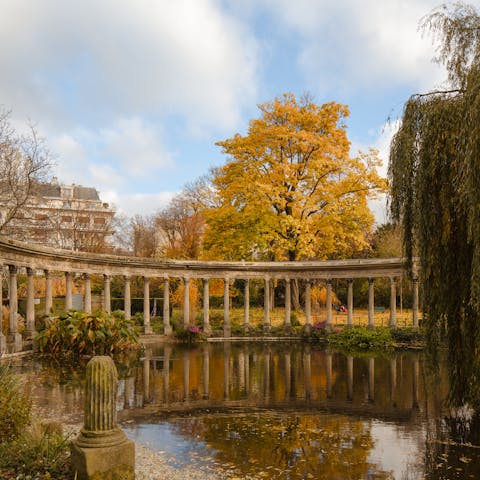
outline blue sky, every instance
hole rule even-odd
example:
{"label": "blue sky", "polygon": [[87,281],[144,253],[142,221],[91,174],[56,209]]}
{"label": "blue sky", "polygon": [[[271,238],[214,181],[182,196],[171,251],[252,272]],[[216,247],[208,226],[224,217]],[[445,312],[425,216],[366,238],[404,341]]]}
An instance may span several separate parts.
{"label": "blue sky", "polygon": [[[398,116],[408,95],[441,85],[445,75],[442,68],[429,61],[435,52],[430,38],[421,38],[417,22],[440,3],[428,0],[201,0],[81,0],[0,0],[0,66],[0,104],[12,111],[12,119],[20,131],[29,118],[45,138],[56,160],[55,173],[62,182],[97,187],[103,199],[129,215],[152,213],[162,207],[185,184],[225,161],[214,142],[246,131],[249,120],[259,114],[256,105],[289,91],[299,95],[308,91],[318,103],[337,101],[349,105],[351,115],[347,123],[353,152],[371,147],[378,148],[386,163],[392,125],[385,126],[388,118]],[[375,205],[378,220],[384,221],[383,206]],[[471,3],[479,8],[480,0]]]}

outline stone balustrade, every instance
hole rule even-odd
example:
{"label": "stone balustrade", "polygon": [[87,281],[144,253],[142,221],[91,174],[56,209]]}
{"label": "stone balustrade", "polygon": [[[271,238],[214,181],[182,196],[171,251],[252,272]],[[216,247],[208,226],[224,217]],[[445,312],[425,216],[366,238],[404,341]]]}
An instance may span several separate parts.
{"label": "stone balustrade", "polygon": [[[311,326],[311,286],[313,281],[324,281],[326,285],[326,327],[332,326],[332,279],[346,279],[348,287],[347,326],[353,326],[353,279],[368,278],[369,283],[368,300],[368,325],[374,327],[374,281],[378,278],[391,278],[390,326],[396,326],[396,283],[406,272],[406,261],[400,258],[378,259],[356,259],[327,261],[271,262],[245,262],[174,260],[164,260],[66,251],[14,241],[0,237],[0,271],[2,276],[8,271],[10,317],[7,336],[0,331],[0,352],[22,350],[22,338],[18,331],[17,312],[17,276],[19,271],[27,273],[27,305],[26,334],[31,338],[35,336],[33,279],[36,274],[45,278],[45,308],[48,313],[52,307],[51,272],[65,272],[65,309],[72,309],[72,282],[74,277],[84,279],[84,310],[90,314],[92,308],[90,275],[103,275],[104,309],[109,312],[111,308],[110,281],[113,276],[121,276],[124,280],[124,307],[126,319],[131,318],[131,302],[130,283],[132,276],[143,277],[144,291],[144,334],[152,333],[150,322],[150,282],[152,278],[163,278],[164,286],[163,322],[165,334],[171,334],[169,296],[169,283],[172,278],[182,279],[184,286],[184,303],[183,326],[188,327],[190,321],[189,288],[191,279],[203,280],[203,326],[207,333],[211,331],[209,316],[209,280],[214,279],[224,279],[224,336],[229,338],[231,330],[229,312],[229,289],[232,282],[237,279],[245,280],[244,328],[249,328],[250,279],[261,279],[264,283],[264,330],[270,329],[270,290],[272,281],[285,282],[285,327],[290,326],[291,298],[291,280],[302,280],[305,284],[305,305],[306,327]],[[418,326],[418,275],[415,266],[413,272],[413,326]]]}

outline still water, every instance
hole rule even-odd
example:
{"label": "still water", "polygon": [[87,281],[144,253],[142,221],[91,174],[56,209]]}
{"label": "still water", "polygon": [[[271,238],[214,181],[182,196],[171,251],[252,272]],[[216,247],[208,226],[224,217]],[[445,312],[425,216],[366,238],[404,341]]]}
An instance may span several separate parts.
{"label": "still water", "polygon": [[[448,384],[444,366],[431,364],[424,354],[416,352],[397,353],[387,356],[352,356],[302,344],[252,344],[218,343],[186,348],[168,345],[150,346],[138,359],[125,359],[118,364],[120,378],[117,405],[120,420],[129,437],[172,456],[172,464],[221,465],[249,478],[292,479],[394,479],[398,480],[429,479],[480,479],[480,430],[477,418],[467,409],[454,410],[446,407]],[[70,366],[31,360],[16,363],[17,370],[27,378],[35,404],[40,411],[70,423],[81,422],[84,365]]]}

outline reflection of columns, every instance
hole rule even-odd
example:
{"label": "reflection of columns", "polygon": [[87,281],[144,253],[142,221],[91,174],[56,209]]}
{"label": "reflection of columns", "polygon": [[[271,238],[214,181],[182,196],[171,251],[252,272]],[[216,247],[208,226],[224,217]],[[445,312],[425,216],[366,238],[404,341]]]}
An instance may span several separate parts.
{"label": "reflection of columns", "polygon": [[165,404],[168,404],[169,400],[169,376],[170,364],[171,346],[167,345],[164,348],[163,374],[163,378],[164,400]]}
{"label": "reflection of columns", "polygon": [[35,326],[35,319],[34,296],[34,272],[32,268],[27,268],[27,291],[26,314],[26,333],[28,338],[32,338],[36,335]]}
{"label": "reflection of columns", "polygon": [[6,338],[6,337],[3,333],[3,277],[3,264],[0,264],[0,321],[0,356],[7,351]]}
{"label": "reflection of columns", "polygon": [[18,308],[17,285],[17,267],[13,265],[9,265],[9,307],[10,311],[9,320],[9,330],[7,339],[8,343],[12,344],[14,352],[20,351],[22,348],[22,338],[18,331],[18,325],[17,314]]}
{"label": "reflection of columns", "polygon": [[332,322],[332,280],[327,278],[326,283],[326,327],[331,330]]}
{"label": "reflection of columns", "polygon": [[145,276],[144,277],[144,303],[143,307],[144,321],[144,334],[151,334],[152,330],[150,322],[150,278]]}
{"label": "reflection of columns", "polygon": [[145,352],[145,356],[143,362],[143,385],[144,403],[150,402],[150,364],[151,350],[146,348]]}
{"label": "reflection of columns", "polygon": [[131,277],[129,276],[124,276],[124,309],[125,319],[127,320],[131,320]]}
{"label": "reflection of columns", "polygon": [[347,279],[347,327],[352,327],[353,325],[353,279]]}
{"label": "reflection of columns", "polygon": [[396,325],[396,281],[395,277],[390,277],[391,287],[390,311],[390,317],[389,326],[391,327],[395,327]]}
{"label": "reflection of columns", "polygon": [[203,399],[209,399],[209,363],[210,355],[209,348],[208,344],[204,344],[206,345],[203,345]]}
{"label": "reflection of columns", "polygon": [[288,352],[284,354],[285,370],[285,399],[287,400],[290,398],[291,394],[291,356]]}
{"label": "reflection of columns", "polygon": [[325,354],[326,366],[326,388],[327,398],[331,398],[332,396],[332,368],[333,358],[332,353],[328,352]]}
{"label": "reflection of columns", "polygon": [[369,278],[368,281],[368,327],[370,328],[374,328],[374,278]]}
{"label": "reflection of columns", "polygon": [[238,352],[238,372],[239,388],[242,393],[245,389],[245,356],[243,351],[239,351],[241,352]]}
{"label": "reflection of columns", "polygon": [[287,277],[285,280],[285,327],[290,328],[291,326],[291,283],[290,278]]}
{"label": "reflection of columns", "polygon": [[249,279],[245,279],[244,290],[244,329],[248,331],[249,325],[249,317],[250,297],[250,289],[249,287],[250,283]]}
{"label": "reflection of columns", "polygon": [[305,289],[305,326],[308,331],[311,327],[311,280],[307,278]]}
{"label": "reflection of columns", "polygon": [[133,376],[125,379],[125,408],[133,408],[135,404],[135,379]]}
{"label": "reflection of columns", "polygon": [[169,292],[169,277],[164,277],[163,301],[163,318],[164,334],[169,336],[172,332],[170,321],[170,315]]}
{"label": "reflection of columns", "polygon": [[369,401],[373,402],[375,397],[375,388],[374,384],[375,368],[375,360],[372,356],[370,359],[369,357],[368,370],[368,397]]}
{"label": "reflection of columns", "polygon": [[266,348],[264,352],[264,399],[267,404],[270,398],[270,360],[271,356],[268,347]]}
{"label": "reflection of columns", "polygon": [[303,357],[304,367],[304,376],[305,394],[305,398],[307,401],[311,399],[311,353],[310,348],[306,345],[305,350]]}
{"label": "reflection of columns", "polygon": [[[87,314],[91,314],[92,312],[91,286],[91,282],[90,275],[86,273],[84,275],[83,273],[84,285],[84,309]],[[127,317],[125,314],[125,318],[127,319]]]}
{"label": "reflection of columns", "polygon": [[229,379],[230,379],[229,375],[230,353],[230,346],[229,342],[224,342],[224,400],[228,400],[229,396],[230,387],[229,386]]}
{"label": "reflection of columns", "polygon": [[268,277],[265,277],[264,282],[264,330],[269,332],[270,328],[270,282]]}
{"label": "reflection of columns", "polygon": [[65,286],[66,290],[65,299],[65,309],[68,310],[72,309],[72,273],[70,272],[65,272]]}
{"label": "reflection of columns", "polygon": [[206,334],[211,334],[211,328],[209,318],[209,309],[210,311],[209,302],[209,279],[204,277],[203,282],[203,329]]}
{"label": "reflection of columns", "polygon": [[52,279],[49,271],[45,269],[44,273],[45,277],[45,313],[47,314],[51,313],[53,304],[52,297]]}
{"label": "reflection of columns", "polygon": [[244,354],[245,362],[244,360],[245,372],[245,392],[248,398],[248,395],[250,391],[250,357],[248,349],[247,350]]}
{"label": "reflection of columns", "polygon": [[229,314],[230,299],[229,294],[229,280],[228,278],[224,278],[224,301],[223,299],[224,307],[224,323],[223,327],[224,337],[230,337],[231,333],[230,321]]}
{"label": "reflection of columns", "polygon": [[419,405],[418,400],[418,391],[419,369],[419,358],[417,354],[413,359],[413,374],[412,372],[413,380],[413,403],[412,407],[417,409]]}
{"label": "reflection of columns", "polygon": [[183,378],[184,398],[184,402],[188,401],[189,395],[189,387],[190,365],[190,360],[188,351],[183,352]]}
{"label": "reflection of columns", "polygon": [[418,294],[418,277],[414,277],[412,281],[412,291],[413,299],[412,305],[413,323],[413,327],[416,327],[415,328],[419,326],[418,319],[418,306],[419,304],[418,299],[419,301]]}
{"label": "reflection of columns", "polygon": [[390,399],[394,408],[396,405],[395,398],[395,394],[397,383],[397,364],[396,357],[395,357],[390,360]]}
{"label": "reflection of columns", "polygon": [[110,275],[106,274],[104,274],[104,305],[104,309],[107,313],[111,313],[111,282]]}
{"label": "reflection of columns", "polygon": [[354,360],[353,356],[347,356],[347,400],[353,400],[353,372]]}
{"label": "reflection of columns", "polygon": [[189,325],[190,308],[189,301],[189,290],[190,278],[188,277],[184,277],[184,295],[183,316],[183,325],[185,330]]}

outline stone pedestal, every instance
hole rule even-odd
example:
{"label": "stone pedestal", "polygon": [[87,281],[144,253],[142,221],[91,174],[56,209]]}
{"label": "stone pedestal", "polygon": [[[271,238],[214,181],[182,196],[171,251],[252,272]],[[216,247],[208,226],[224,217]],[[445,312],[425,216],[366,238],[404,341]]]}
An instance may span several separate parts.
{"label": "stone pedestal", "polygon": [[134,443],[128,439],[117,425],[116,398],[118,380],[116,368],[111,358],[107,356],[92,357],[87,366],[86,379],[84,417],[84,425],[77,439],[72,442],[71,449],[71,459],[73,472],[78,480],[135,480],[135,466]]}

